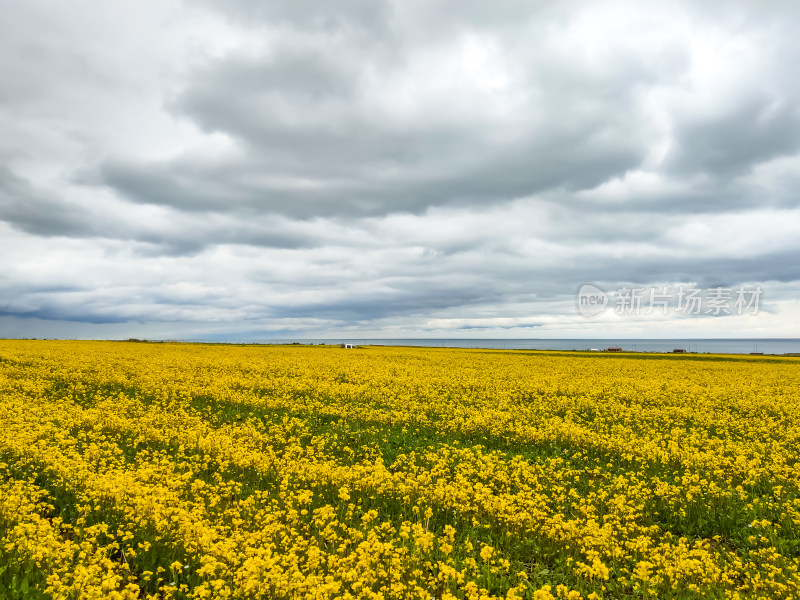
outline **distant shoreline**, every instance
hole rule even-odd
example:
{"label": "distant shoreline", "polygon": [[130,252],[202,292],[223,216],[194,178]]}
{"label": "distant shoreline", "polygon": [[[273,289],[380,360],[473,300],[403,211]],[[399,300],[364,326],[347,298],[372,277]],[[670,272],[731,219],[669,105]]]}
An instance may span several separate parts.
{"label": "distant shoreline", "polygon": [[[595,353],[602,354],[717,355],[800,357],[800,338],[745,338],[735,339],[713,338],[657,339],[599,339],[593,338],[535,339],[501,339],[479,338],[466,339],[446,338],[244,338],[238,339],[211,338],[181,339],[156,339],[138,338],[116,339],[84,339],[80,341],[103,341],[149,343],[171,343],[237,345],[320,345],[335,346],[343,344],[380,347],[449,348],[478,349],[491,350]],[[5,338],[12,340],[29,340],[56,341],[56,338],[20,338]],[[64,338],[63,341],[79,341],[74,338]]]}

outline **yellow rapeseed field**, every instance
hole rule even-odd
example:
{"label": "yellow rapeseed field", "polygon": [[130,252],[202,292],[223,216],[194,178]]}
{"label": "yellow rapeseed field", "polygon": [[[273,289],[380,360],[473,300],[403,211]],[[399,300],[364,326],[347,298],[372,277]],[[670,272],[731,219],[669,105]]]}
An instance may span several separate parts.
{"label": "yellow rapeseed field", "polygon": [[0,341],[0,598],[423,598],[606,598],[800,598],[800,359],[765,357],[621,355],[372,347],[349,350],[328,346],[245,346],[100,342]]}

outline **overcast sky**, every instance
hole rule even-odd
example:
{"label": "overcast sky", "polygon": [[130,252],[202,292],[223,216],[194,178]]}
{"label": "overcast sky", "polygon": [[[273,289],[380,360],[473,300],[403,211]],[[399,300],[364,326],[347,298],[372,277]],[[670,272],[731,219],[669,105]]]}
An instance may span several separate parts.
{"label": "overcast sky", "polygon": [[[585,337],[800,337],[800,43],[797,2],[533,2],[529,0],[245,0],[181,2],[177,0],[5,0],[0,24],[0,337]],[[576,293],[585,282],[609,292],[623,288],[763,289],[758,314],[682,314],[675,308],[635,316],[610,309],[587,319],[576,311]]]}

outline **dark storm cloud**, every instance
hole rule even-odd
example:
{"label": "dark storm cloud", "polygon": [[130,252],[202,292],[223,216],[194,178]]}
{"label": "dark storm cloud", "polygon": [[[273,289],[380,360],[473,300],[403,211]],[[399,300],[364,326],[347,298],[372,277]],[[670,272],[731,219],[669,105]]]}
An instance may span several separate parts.
{"label": "dark storm cloud", "polygon": [[[320,216],[354,217],[383,215],[394,212],[420,213],[432,206],[463,206],[502,203],[557,187],[574,191],[593,187],[636,166],[641,158],[636,148],[620,139],[616,148],[613,141],[601,146],[581,137],[554,139],[545,147],[543,141],[531,140],[492,156],[463,156],[462,165],[443,164],[436,174],[434,164],[450,150],[450,159],[463,148],[486,146],[484,141],[455,133],[451,139],[429,137],[418,142],[408,139],[406,148],[398,139],[395,148],[402,154],[409,154],[412,146],[426,147],[420,154],[431,154],[427,162],[422,156],[417,158],[419,169],[406,165],[388,168],[385,162],[373,163],[382,153],[393,152],[387,147],[373,151],[347,147],[346,135],[329,149],[330,163],[319,162],[309,167],[287,167],[282,176],[264,177],[268,165],[245,161],[229,168],[200,170],[181,161],[150,165],[107,163],[99,172],[102,181],[135,202],[167,206],[185,211],[227,211],[252,210],[301,218]],[[322,151],[317,147],[297,154],[309,158]],[[271,165],[285,160],[278,157]]]}
{"label": "dark storm cloud", "polygon": [[0,305],[0,317],[13,317],[19,319],[35,319],[45,321],[66,321],[97,325],[102,325],[124,323],[130,321],[130,319],[113,315],[104,315],[91,311],[75,311],[59,307],[48,307],[31,310],[9,310]]}
{"label": "dark storm cloud", "polygon": [[0,220],[29,233],[45,236],[60,235],[85,235],[92,229],[83,211],[56,198],[51,198],[36,190],[29,181],[19,176],[6,167],[0,164]]}
{"label": "dark storm cloud", "polygon": [[675,133],[675,148],[667,158],[667,167],[683,173],[704,173],[725,177],[740,174],[755,165],[777,157],[796,154],[800,149],[800,97],[788,98],[762,96],[745,99],[738,105],[727,111],[723,109],[717,114],[680,120]]}
{"label": "dark storm cloud", "polygon": [[44,237],[58,236],[78,239],[95,238],[109,238],[139,242],[150,245],[139,249],[143,253],[176,255],[198,253],[211,244],[244,244],[263,247],[292,248],[311,247],[319,244],[320,237],[318,233],[287,227],[285,222],[267,217],[262,217],[255,221],[231,221],[214,214],[201,215],[193,221],[184,220],[184,227],[160,226],[143,218],[120,219],[113,211],[103,210],[96,206],[91,208],[74,204],[52,192],[37,189],[26,179],[19,176],[0,164],[0,220],[22,231]]}
{"label": "dark storm cloud", "polygon": [[647,260],[630,261],[624,268],[603,267],[600,262],[592,268],[582,269],[575,273],[583,276],[583,281],[593,281],[610,282],[615,286],[624,283],[628,285],[647,286],[654,282],[689,282],[705,289],[722,286],[733,287],[756,281],[789,282],[800,280],[800,269],[792,253],[783,252],[756,257],[739,259],[703,257],[679,260],[666,260],[655,258]]}
{"label": "dark storm cloud", "polygon": [[667,281],[693,281],[702,287],[735,286],[748,282],[760,281],[781,282],[786,283],[800,280],[800,264],[797,260],[796,250],[788,251],[772,252],[756,256],[731,257],[696,257],[690,260],[674,261],[669,265],[655,261],[640,272],[636,280],[643,282],[656,280]]}

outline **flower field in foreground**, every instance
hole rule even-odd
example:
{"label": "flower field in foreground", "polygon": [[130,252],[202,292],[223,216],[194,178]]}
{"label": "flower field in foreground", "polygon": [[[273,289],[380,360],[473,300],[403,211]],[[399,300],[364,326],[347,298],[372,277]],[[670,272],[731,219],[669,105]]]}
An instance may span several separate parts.
{"label": "flower field in foreground", "polygon": [[520,598],[800,598],[800,359],[767,357],[623,355],[449,349],[307,346],[246,346],[101,342],[0,341],[0,598]]}

